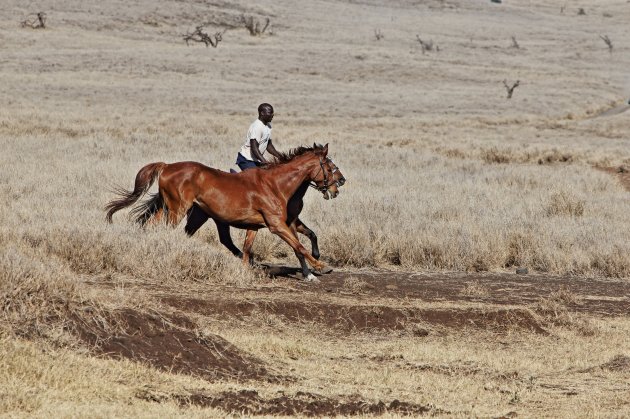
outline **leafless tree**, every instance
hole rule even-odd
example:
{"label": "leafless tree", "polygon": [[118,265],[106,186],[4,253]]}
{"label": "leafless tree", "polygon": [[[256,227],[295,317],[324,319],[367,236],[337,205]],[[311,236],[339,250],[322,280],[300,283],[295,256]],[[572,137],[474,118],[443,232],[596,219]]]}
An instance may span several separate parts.
{"label": "leafless tree", "polygon": [[518,49],[520,49],[520,46],[515,37],[516,36],[513,36],[511,37],[512,41],[512,47]]}
{"label": "leafless tree", "polygon": [[612,42],[607,35],[599,35],[601,39],[605,42],[608,47],[610,53],[612,54],[613,50],[613,46]]}
{"label": "leafless tree", "polygon": [[519,86],[520,82],[518,79],[510,88],[506,80],[504,80],[503,83],[507,91],[507,99],[511,99],[514,89]]}
{"label": "leafless tree", "polygon": [[250,35],[255,36],[260,36],[266,31],[270,24],[270,19],[266,17],[264,25],[257,19],[252,16],[241,15],[241,21],[245,27],[249,31]]}
{"label": "leafless tree", "polygon": [[379,41],[384,38],[384,34],[382,33],[380,29],[375,29],[375,32],[374,30],[376,40]]}
{"label": "leafless tree", "polygon": [[40,12],[28,15],[26,19],[21,22],[21,27],[29,27],[33,29],[44,29],[47,16],[44,12]]}
{"label": "leafless tree", "polygon": [[[422,50],[423,55],[424,54],[428,51],[432,51],[434,47],[433,41],[431,40],[427,41],[423,41],[420,37],[419,35],[416,35],[417,40],[421,46]],[[439,48],[437,48],[436,51],[439,51]]]}
{"label": "leafless tree", "polygon": [[197,26],[195,30],[191,33],[187,33],[183,38],[188,46],[190,41],[199,42],[203,42],[206,46],[210,45],[216,48],[222,40],[222,35],[226,32],[226,28],[222,31],[217,32],[212,36],[210,36],[202,30],[205,28],[203,26]]}

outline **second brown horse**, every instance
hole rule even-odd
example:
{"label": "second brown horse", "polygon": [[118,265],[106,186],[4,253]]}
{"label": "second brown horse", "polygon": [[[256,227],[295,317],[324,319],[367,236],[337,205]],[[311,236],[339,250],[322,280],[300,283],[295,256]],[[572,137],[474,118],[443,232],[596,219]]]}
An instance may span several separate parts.
{"label": "second brown horse", "polygon": [[158,193],[132,211],[138,221],[158,220],[166,215],[168,224],[175,225],[196,206],[216,222],[220,233],[231,226],[248,230],[243,248],[243,261],[248,264],[253,243],[258,229],[266,227],[290,245],[300,262],[304,279],[311,280],[316,279],[307,267],[306,260],[318,273],[326,270],[325,265],[312,256],[301,244],[290,224],[288,207],[292,198],[300,187],[312,181],[318,188],[334,197],[338,194],[336,182],[331,182],[333,171],[327,158],[328,146],[317,146],[312,148],[300,147],[291,151],[283,161],[263,168],[232,174],[213,169],[197,162],[163,163],[152,163],[142,168],[137,174],[133,191],[117,191],[121,198],[106,204],[107,220],[111,222],[114,213],[133,204],[146,193],[154,181],[158,179]]}

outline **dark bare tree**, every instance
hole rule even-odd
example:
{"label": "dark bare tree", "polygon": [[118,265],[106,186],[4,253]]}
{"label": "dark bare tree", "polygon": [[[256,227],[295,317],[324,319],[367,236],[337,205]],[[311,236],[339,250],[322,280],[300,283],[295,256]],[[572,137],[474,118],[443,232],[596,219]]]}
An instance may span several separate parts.
{"label": "dark bare tree", "polygon": [[384,34],[382,33],[380,29],[375,29],[375,32],[374,30],[376,40],[379,41],[384,38]]}
{"label": "dark bare tree", "polygon": [[270,19],[266,17],[264,25],[257,19],[252,16],[241,15],[241,21],[245,27],[249,31],[250,35],[255,36],[260,36],[266,31],[270,24]]}
{"label": "dark bare tree", "polygon": [[40,12],[28,15],[26,19],[21,22],[21,27],[29,27],[33,29],[42,29],[46,28],[45,22],[47,17],[44,12]]}
{"label": "dark bare tree", "polygon": [[212,36],[209,35],[202,30],[204,29],[203,25],[196,27],[195,31],[186,34],[183,38],[188,46],[190,41],[197,42],[203,42],[207,47],[210,45],[216,48],[221,41],[223,35],[227,29],[217,32]]}
{"label": "dark bare tree", "polygon": [[581,15],[586,15],[586,12],[584,8],[579,8],[578,11],[578,13],[576,14]]}
{"label": "dark bare tree", "polygon": [[506,80],[504,80],[503,83],[507,91],[507,99],[511,99],[514,89],[519,86],[520,82],[518,79],[510,88]]}
{"label": "dark bare tree", "polygon": [[[424,54],[428,51],[432,51],[434,49],[434,45],[432,40],[427,41],[423,41],[420,37],[419,35],[416,35],[417,40],[421,46],[422,50],[423,55]],[[437,50],[435,51],[439,51],[439,47],[435,49]]]}
{"label": "dark bare tree", "polygon": [[612,54],[613,50],[613,46],[612,42],[607,35],[599,35],[601,39],[605,42],[608,48],[610,53]]}

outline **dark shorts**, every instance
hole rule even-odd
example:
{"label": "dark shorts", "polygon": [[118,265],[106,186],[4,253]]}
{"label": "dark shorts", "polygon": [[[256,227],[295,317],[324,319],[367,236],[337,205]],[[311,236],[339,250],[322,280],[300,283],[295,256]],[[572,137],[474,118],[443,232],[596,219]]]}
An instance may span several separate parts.
{"label": "dark shorts", "polygon": [[250,168],[254,168],[260,166],[260,165],[261,164],[251,160],[248,160],[243,156],[239,153],[238,152],[236,163],[242,171],[244,171]]}

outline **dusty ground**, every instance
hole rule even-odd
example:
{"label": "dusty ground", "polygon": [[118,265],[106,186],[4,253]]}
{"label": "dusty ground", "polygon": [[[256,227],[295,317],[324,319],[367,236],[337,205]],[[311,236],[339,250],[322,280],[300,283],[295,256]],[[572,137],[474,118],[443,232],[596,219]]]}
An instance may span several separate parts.
{"label": "dusty ground", "polygon": [[[432,363],[399,353],[374,350],[366,341],[405,341],[407,345],[426,345],[433,341],[490,339],[507,351],[514,350],[529,337],[534,337],[541,349],[561,338],[558,330],[572,330],[582,337],[606,333],[591,324],[626,321],[630,306],[630,284],[626,281],[601,280],[512,274],[430,274],[384,271],[338,271],[322,277],[320,283],[306,283],[295,278],[298,268],[277,265],[265,267],[266,273],[274,277],[259,286],[244,288],[217,286],[207,291],[180,292],[139,284],[145,293],[165,305],[162,315],[149,315],[127,310],[116,314],[125,331],[115,336],[100,334],[96,324],[77,324],[77,334],[85,344],[97,345],[96,353],[109,357],[138,361],[168,372],[188,374],[208,380],[223,380],[240,384],[235,389],[219,392],[191,392],[184,394],[139,393],[138,397],[157,403],[168,401],[250,414],[314,415],[396,414],[469,415],[476,411],[438,403],[419,403],[417,396],[365,400],[360,394],[323,395],[316,392],[276,390],[265,395],[251,388],[308,387],[313,378],[301,375],[291,364],[300,362],[304,355],[297,352],[278,359],[268,354],[258,357],[212,333],[199,333],[201,326],[211,324],[216,330],[237,329],[242,333],[261,337],[268,333],[291,341],[317,336],[324,344],[324,354],[318,352],[317,361],[331,365],[347,364],[387,374],[436,374],[454,380],[462,376],[483,387],[487,393],[511,394],[512,398],[495,415],[550,414],[550,410],[537,410],[536,404],[548,399],[550,394],[567,402],[595,394],[603,401],[629,389],[630,360],[623,348],[616,348],[621,353],[605,362],[548,371],[539,375],[518,366],[495,371],[477,360],[460,359],[452,363]],[[340,355],[331,349],[339,339],[356,344],[353,352]],[[489,376],[502,382],[500,389],[488,384]],[[104,290],[113,288],[115,283],[100,282]],[[508,390],[510,385],[523,386],[521,390]],[[588,384],[574,377],[588,376]]]}

